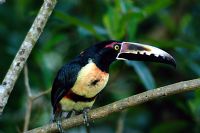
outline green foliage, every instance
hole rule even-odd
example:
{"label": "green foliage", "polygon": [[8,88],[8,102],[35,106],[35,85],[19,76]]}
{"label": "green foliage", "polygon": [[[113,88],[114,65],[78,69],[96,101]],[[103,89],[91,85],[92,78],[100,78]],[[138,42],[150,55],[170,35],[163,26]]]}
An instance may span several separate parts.
{"label": "green foliage", "polygon": [[150,89],[156,88],[155,87],[155,82],[153,77],[150,71],[146,66],[145,64],[141,62],[127,61],[127,64],[133,67],[140,78],[145,87],[145,88]]}
{"label": "green foliage", "polygon": [[[33,94],[37,94],[50,88],[57,71],[61,66],[86,48],[99,41],[111,39],[145,43],[150,44],[165,50],[174,56],[177,62],[177,68],[173,69],[167,66],[155,63],[135,62],[116,62],[111,66],[109,83],[97,100],[95,107],[101,106],[143,91],[157,87],[185,80],[196,78],[200,77],[200,25],[200,2],[196,0],[191,1],[185,0],[145,0],[141,1],[137,0],[117,0],[113,1],[109,0],[88,0],[84,1],[78,0],[59,0],[55,10],[47,24],[40,38],[28,60],[29,76],[30,83]],[[197,91],[152,101],[134,108],[130,108],[126,114],[124,120],[124,132],[150,132],[154,133],[165,132],[182,132],[187,131],[196,132],[200,132],[200,94],[198,89]],[[1,59],[0,68],[0,79],[2,80],[23,40],[40,7],[42,1],[26,0],[8,1],[4,4],[0,5],[0,48],[1,50],[0,55]],[[5,110],[4,114],[0,119],[0,132],[16,132],[23,129],[23,124],[25,115],[27,100],[27,96],[23,79],[23,73],[22,73],[11,95]],[[33,106],[29,128],[33,128],[48,123],[51,117],[50,93],[35,101]],[[105,119],[95,121],[93,131],[115,132],[117,122],[119,115],[114,114]]]}

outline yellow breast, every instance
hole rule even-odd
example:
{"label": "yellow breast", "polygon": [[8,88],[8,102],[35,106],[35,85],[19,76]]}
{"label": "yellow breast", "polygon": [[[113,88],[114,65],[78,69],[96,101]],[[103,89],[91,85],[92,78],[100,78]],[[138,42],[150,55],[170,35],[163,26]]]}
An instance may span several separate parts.
{"label": "yellow breast", "polygon": [[69,111],[73,110],[80,111],[84,109],[85,108],[91,108],[93,105],[95,101],[95,99],[89,102],[83,102],[79,101],[81,102],[76,102],[68,98],[63,98],[63,100],[62,98],[60,102],[62,110],[65,111]]}
{"label": "yellow breast", "polygon": [[108,81],[109,75],[108,73],[102,71],[97,67],[95,63],[92,62],[92,60],[89,60],[88,64],[83,67],[78,74],[77,79],[72,89],[72,91],[76,94],[89,98],[93,97],[99,93],[106,85]]}

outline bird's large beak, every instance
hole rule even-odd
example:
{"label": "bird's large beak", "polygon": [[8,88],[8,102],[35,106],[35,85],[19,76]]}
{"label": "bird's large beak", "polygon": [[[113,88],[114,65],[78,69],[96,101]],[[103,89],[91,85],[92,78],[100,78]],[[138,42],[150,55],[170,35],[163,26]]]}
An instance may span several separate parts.
{"label": "bird's large beak", "polygon": [[172,65],[172,66],[176,67],[176,63],[175,60],[171,55],[164,51],[158,48],[151,46],[137,43],[127,42],[122,42],[120,51],[116,59],[121,60],[130,60],[147,61],[158,62]]}

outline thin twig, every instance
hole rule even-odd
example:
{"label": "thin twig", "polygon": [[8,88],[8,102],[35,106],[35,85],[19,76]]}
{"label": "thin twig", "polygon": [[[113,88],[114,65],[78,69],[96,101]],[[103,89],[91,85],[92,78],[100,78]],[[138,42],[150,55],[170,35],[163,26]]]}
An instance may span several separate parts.
{"label": "thin twig", "polygon": [[42,96],[47,94],[50,93],[51,89],[49,89],[47,90],[42,92],[34,96],[32,96],[32,101],[36,100],[37,99]]}
{"label": "thin twig", "polygon": [[32,99],[31,101],[32,97],[31,89],[29,83],[28,69],[26,64],[25,63],[24,72],[24,76],[25,88],[27,92],[28,98],[27,107],[25,116],[24,125],[23,132],[24,130],[24,132],[28,130],[30,120],[31,114],[32,110],[31,112],[32,108]]}
{"label": "thin twig", "polygon": [[35,96],[32,95],[31,88],[29,82],[28,69],[27,64],[25,64],[24,69],[24,78],[25,88],[27,92],[27,96],[28,98],[27,103],[27,107],[25,116],[24,125],[23,132],[26,132],[27,131],[29,126],[30,120],[32,109],[33,102],[38,98],[49,93],[50,91],[50,89],[46,90],[47,91],[42,92]]}
{"label": "thin twig", "polygon": [[14,86],[16,81],[18,78],[20,73],[23,68],[25,63],[31,52],[37,41],[43,30],[46,23],[56,4],[57,0],[44,0],[44,2],[38,14],[33,23],[24,40],[12,63],[2,83],[2,85],[0,85],[0,115],[1,115],[8,100],[10,94],[13,89]]}
{"label": "thin twig", "polygon": [[30,86],[29,81],[28,71],[27,64],[25,64],[24,69],[24,77],[25,87],[29,98],[30,97],[32,96],[32,95]]}
{"label": "thin twig", "polygon": [[[194,90],[198,87],[200,87],[200,79],[195,79],[193,80],[185,81],[162,87],[144,92],[121,100],[115,102],[96,109],[94,109],[88,112],[88,116],[90,120],[93,120],[101,118],[111,114],[115,112],[118,112],[123,110],[129,107],[132,107],[154,99],[163,97],[175,94],[177,94],[189,91]],[[67,129],[83,124],[84,122],[82,115],[78,115],[62,121],[62,127],[65,129]],[[53,124],[48,124],[41,127],[36,128],[26,132],[27,133],[44,133],[51,132],[51,133],[59,131],[58,130],[56,123],[51,123]]]}
{"label": "thin twig", "polygon": [[31,115],[32,109],[32,102],[30,98],[28,97],[27,107],[25,117],[24,125],[23,132],[26,132],[28,129]]}
{"label": "thin twig", "polygon": [[117,122],[116,133],[123,133],[124,127],[124,122],[127,111],[128,110],[123,110],[120,114],[120,115]]}

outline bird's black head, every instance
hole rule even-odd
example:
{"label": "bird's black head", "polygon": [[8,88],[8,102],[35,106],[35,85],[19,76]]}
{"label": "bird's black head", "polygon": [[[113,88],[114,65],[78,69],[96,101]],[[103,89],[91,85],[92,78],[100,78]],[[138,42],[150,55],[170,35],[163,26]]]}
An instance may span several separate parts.
{"label": "bird's black head", "polygon": [[176,64],[174,58],[166,52],[158,48],[152,46],[136,43],[128,42],[124,42],[109,40],[110,41],[105,41],[98,43],[87,49],[83,52],[83,54],[86,58],[84,59],[92,59],[93,62],[101,69],[108,72],[109,66],[113,61],[118,60],[130,60],[147,61],[158,62],[168,64],[175,66],[176,66]]}

